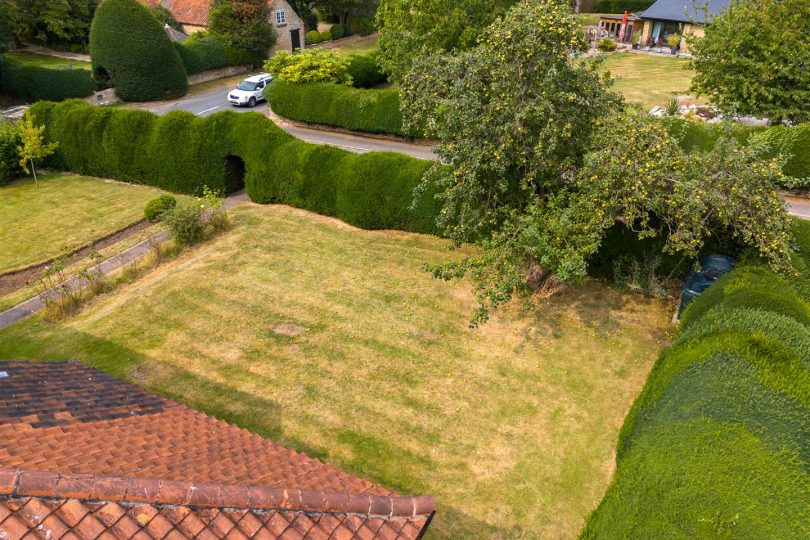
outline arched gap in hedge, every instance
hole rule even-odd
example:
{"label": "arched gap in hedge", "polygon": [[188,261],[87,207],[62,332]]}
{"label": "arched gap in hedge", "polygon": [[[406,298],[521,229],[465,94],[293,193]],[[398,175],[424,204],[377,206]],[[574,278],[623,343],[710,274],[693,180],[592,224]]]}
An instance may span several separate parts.
{"label": "arched gap in hedge", "polygon": [[110,83],[112,78],[110,73],[102,66],[96,66],[94,72],[96,80],[103,83]]}
{"label": "arched gap in hedge", "polygon": [[232,193],[245,188],[245,183],[246,165],[243,159],[239,156],[231,154],[225,155],[226,167],[226,190],[228,194]]}

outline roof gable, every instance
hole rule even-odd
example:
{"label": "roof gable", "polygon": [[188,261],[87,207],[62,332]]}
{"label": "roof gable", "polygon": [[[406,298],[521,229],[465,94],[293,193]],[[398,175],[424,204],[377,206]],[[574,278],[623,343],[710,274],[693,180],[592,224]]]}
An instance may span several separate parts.
{"label": "roof gable", "polygon": [[645,19],[656,19],[673,21],[686,23],[691,22],[704,23],[716,16],[728,8],[730,0],[706,0],[702,1],[688,0],[657,0],[651,7],[644,11],[641,15]]}

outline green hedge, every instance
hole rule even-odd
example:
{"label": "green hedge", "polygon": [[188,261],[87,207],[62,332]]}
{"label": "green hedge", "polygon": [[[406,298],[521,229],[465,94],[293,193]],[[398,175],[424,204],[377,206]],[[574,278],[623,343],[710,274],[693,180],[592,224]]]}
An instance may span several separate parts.
{"label": "green hedge", "polygon": [[19,162],[20,157],[18,148],[21,144],[21,135],[19,130],[15,124],[0,120],[0,186],[5,185],[10,181],[22,175],[23,172]]}
{"label": "green hedge", "polygon": [[352,85],[356,88],[370,88],[383,83],[387,82],[387,77],[378,64],[376,51],[371,53],[350,55],[348,58],[349,62],[348,72],[352,77]]}
{"label": "green hedge", "polygon": [[52,69],[23,63],[10,58],[4,58],[0,64],[0,94],[22,99],[30,102],[42,100],[59,101],[72,98],[79,98],[89,96],[95,91],[96,87],[91,71],[83,69]]}
{"label": "green hedge", "polygon": [[711,149],[724,131],[730,129],[733,137],[742,143],[746,143],[753,133],[762,133],[772,146],[773,154],[784,153],[790,156],[783,169],[786,175],[796,178],[810,178],[810,124],[803,124],[793,127],[783,126],[761,127],[752,127],[734,123],[729,124],[719,123],[714,124],[700,123],[679,119],[667,119],[662,119],[668,131],[678,138],[682,147],[687,151],[698,150],[707,151]]}
{"label": "green hedge", "polygon": [[181,59],[187,74],[190,75],[213,69],[223,68],[229,65],[228,57],[224,48],[214,36],[207,36],[197,39],[191,38],[184,43],[174,42],[174,45]]}
{"label": "green hedge", "polygon": [[796,221],[795,232],[800,251],[793,259],[799,274],[783,279],[757,264],[745,261],[689,304],[673,344],[663,352],[624,422],[617,448],[617,470],[612,483],[598,508],[588,519],[582,538],[810,538],[810,401],[810,223]]}
{"label": "green hedge", "polygon": [[591,12],[596,13],[615,13],[613,14],[623,13],[625,10],[629,12],[636,12],[646,10],[656,1],[654,0],[598,0]]}
{"label": "green hedge", "polygon": [[134,0],[104,0],[96,10],[89,34],[90,53],[96,78],[102,81],[109,81],[115,86],[117,95],[124,101],[148,101],[180,97],[187,92],[187,76],[179,55],[160,23],[151,14],[148,9]]}
{"label": "green hedge", "polygon": [[293,84],[275,80],[264,92],[271,110],[283,117],[313,123],[338,127],[355,131],[399,135],[407,135],[402,126],[398,91],[389,89],[381,90],[359,89],[337,84],[326,83]]}
{"label": "green hedge", "polygon": [[439,204],[432,193],[428,193],[411,209],[414,189],[431,163],[395,153],[370,153],[360,155],[330,147],[305,143],[284,132],[263,115],[228,111],[202,118],[184,111],[175,111],[161,117],[145,111],[111,108],[95,108],[77,100],[59,103],[41,102],[30,109],[37,122],[46,125],[46,140],[59,142],[57,152],[47,160],[47,165],[85,174],[156,186],[177,193],[200,194],[203,186],[222,191],[227,191],[229,177],[226,165],[229,155],[241,158],[246,165],[245,189],[252,200],[261,203],[283,203],[337,217],[351,224],[368,229],[396,229],[435,234]]}

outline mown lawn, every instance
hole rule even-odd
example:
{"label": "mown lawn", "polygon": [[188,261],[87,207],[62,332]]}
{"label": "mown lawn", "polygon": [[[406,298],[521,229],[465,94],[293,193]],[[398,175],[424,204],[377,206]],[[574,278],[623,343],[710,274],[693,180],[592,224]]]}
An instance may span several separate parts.
{"label": "mown lawn", "polygon": [[372,52],[378,49],[378,34],[371,34],[373,35],[366,36],[357,41],[343,45],[332,50],[337,53],[346,55],[357,54],[362,54]]}
{"label": "mown lawn", "polygon": [[687,68],[688,60],[663,54],[659,55],[626,52],[607,55],[603,69],[609,71],[612,78],[616,79],[614,89],[623,94],[628,101],[641,103],[646,111],[657,105],[665,105],[670,98],[676,95],[688,94],[691,81],[694,75],[693,71]]}
{"label": "mown lawn", "polygon": [[146,203],[163,192],[153,188],[73,175],[54,175],[41,178],[38,189],[32,179],[17,181],[0,188],[0,214],[2,221],[0,228],[0,273],[48,260],[94,241],[143,218],[143,209]]}
{"label": "mown lawn", "polygon": [[479,330],[466,327],[473,305],[468,284],[437,281],[419,269],[422,263],[454,257],[444,240],[416,234],[360,231],[335,220],[288,207],[245,205],[233,211],[235,227],[223,236],[185,253],[142,279],[94,302],[75,318],[55,325],[36,317],[0,331],[0,359],[74,359],[135,382],[407,494],[434,494],[439,505],[429,538],[573,538],[601,498],[612,474],[618,429],[664,341],[668,315],[663,304],[592,282],[572,289],[528,314],[516,309],[503,311]]}
{"label": "mown lawn", "polygon": [[91,63],[82,61],[72,60],[55,56],[23,51],[7,52],[6,56],[27,64],[34,65],[41,67],[56,69],[66,69],[70,67],[76,69],[91,69]]}

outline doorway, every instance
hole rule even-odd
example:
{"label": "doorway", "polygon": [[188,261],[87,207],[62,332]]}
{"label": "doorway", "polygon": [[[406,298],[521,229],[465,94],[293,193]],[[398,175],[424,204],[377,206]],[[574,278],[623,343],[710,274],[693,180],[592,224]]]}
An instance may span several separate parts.
{"label": "doorway", "polygon": [[244,161],[241,157],[230,154],[226,156],[226,190],[228,195],[245,188],[245,180],[246,166]]}
{"label": "doorway", "polygon": [[290,30],[292,52],[301,48],[300,29]]}

